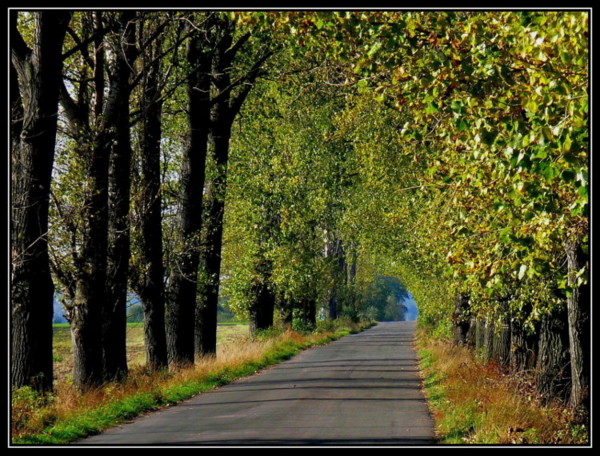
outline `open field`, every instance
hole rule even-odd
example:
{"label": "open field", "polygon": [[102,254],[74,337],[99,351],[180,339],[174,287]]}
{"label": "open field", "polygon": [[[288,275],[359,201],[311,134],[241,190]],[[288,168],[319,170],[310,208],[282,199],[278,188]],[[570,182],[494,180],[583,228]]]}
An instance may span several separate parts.
{"label": "open field", "polygon": [[[53,328],[54,335],[53,342],[54,372],[56,380],[68,380],[71,375],[73,366],[72,357],[72,346],[71,341],[70,328],[68,324],[55,324]],[[127,354],[128,366],[131,368],[145,364],[145,355],[143,325],[142,323],[128,323],[127,328]],[[217,332],[218,346],[232,342],[240,341],[248,337],[249,332],[249,328],[247,324],[219,324]]]}

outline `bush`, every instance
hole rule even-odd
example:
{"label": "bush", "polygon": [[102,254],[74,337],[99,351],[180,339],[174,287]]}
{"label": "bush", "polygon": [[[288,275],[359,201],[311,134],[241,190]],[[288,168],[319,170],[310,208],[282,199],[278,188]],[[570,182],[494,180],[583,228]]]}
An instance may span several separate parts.
{"label": "bush", "polygon": [[335,320],[332,320],[328,318],[326,319],[317,321],[317,325],[316,330],[319,332],[332,332],[336,330],[339,326]]}
{"label": "bush", "polygon": [[47,406],[52,403],[55,399],[54,395],[50,393],[39,393],[30,387],[26,386],[13,390],[11,403],[12,429],[14,435],[19,435],[24,429],[41,429],[52,422],[55,418],[53,414],[48,412]]}

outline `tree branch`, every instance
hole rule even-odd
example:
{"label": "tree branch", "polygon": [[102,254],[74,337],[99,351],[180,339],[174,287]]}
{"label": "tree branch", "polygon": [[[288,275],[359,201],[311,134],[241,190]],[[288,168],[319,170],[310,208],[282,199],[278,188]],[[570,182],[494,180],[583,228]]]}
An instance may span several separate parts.
{"label": "tree branch", "polygon": [[[68,27],[67,31],[71,37],[72,37],[75,42],[77,46],[77,48],[81,49],[81,53],[84,59],[88,65],[92,68],[94,67],[94,63],[91,58],[88,51],[72,28]],[[63,59],[65,58],[64,56]]]}
{"label": "tree branch", "polygon": [[275,53],[271,50],[265,53],[253,66],[251,70],[247,73],[246,78],[247,84],[244,88],[232,101],[230,107],[230,111],[232,116],[237,115],[255,82],[257,78],[260,74],[260,70],[265,61]]}
{"label": "tree branch", "polygon": [[82,110],[80,106],[76,103],[70,95],[63,80],[61,80],[61,85],[59,91],[59,99],[60,103],[64,110],[69,123],[78,126],[82,124],[84,120],[82,114]]}
{"label": "tree branch", "polygon": [[225,61],[229,63],[231,62],[241,47],[247,42],[251,35],[249,32],[239,38],[237,42],[233,44],[230,48],[225,51],[224,56]]}
{"label": "tree branch", "polygon": [[17,12],[11,12],[10,19],[11,60],[21,78],[24,74],[25,69],[24,65],[29,59],[32,52],[23,39],[23,38],[17,28]]}
{"label": "tree branch", "polygon": [[102,36],[107,32],[112,30],[112,27],[104,27],[99,29],[91,36],[84,41],[81,42],[62,55],[62,59],[64,60],[79,51],[83,49],[98,38]]}

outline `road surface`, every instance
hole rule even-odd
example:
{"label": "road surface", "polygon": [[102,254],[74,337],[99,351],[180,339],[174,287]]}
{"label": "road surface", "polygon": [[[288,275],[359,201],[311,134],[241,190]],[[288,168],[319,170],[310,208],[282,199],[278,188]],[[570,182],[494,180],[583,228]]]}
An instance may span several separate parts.
{"label": "road surface", "polygon": [[414,322],[390,322],[380,324],[359,334],[350,335],[324,346],[307,350],[287,361],[236,382],[197,396],[178,405],[143,416],[132,422],[108,430],[101,434],[76,442],[75,445],[147,445],[151,446],[192,445],[220,446],[235,445],[269,446],[290,445],[308,446],[331,445],[391,445],[395,446],[432,444],[434,437],[433,423],[423,395],[413,346]]}

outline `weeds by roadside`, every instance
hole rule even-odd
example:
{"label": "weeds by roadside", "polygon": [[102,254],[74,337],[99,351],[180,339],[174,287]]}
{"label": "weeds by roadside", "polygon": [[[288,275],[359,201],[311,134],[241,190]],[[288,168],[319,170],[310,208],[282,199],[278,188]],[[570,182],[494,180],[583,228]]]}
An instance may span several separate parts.
{"label": "weeds by roadside", "polygon": [[504,374],[500,368],[492,363],[484,364],[477,360],[471,351],[465,347],[457,347],[448,342],[429,338],[420,333],[418,337],[418,347],[424,387],[436,424],[439,444],[498,444],[589,445],[588,427],[581,419],[559,404],[543,406],[537,397],[516,378]]}

